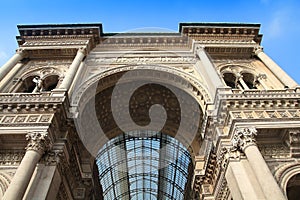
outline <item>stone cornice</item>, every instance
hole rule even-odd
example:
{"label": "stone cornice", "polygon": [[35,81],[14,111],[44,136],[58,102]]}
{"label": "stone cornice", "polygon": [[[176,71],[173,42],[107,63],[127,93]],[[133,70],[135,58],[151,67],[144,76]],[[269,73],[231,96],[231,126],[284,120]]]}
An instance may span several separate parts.
{"label": "stone cornice", "polygon": [[51,112],[55,111],[58,107],[60,105],[64,103],[65,101],[65,97],[61,96],[51,96],[51,93],[16,93],[10,94],[4,93],[0,93],[0,112],[3,113],[14,113],[22,111],[24,112],[35,111],[41,111],[45,112],[46,111]]}
{"label": "stone cornice", "polygon": [[185,35],[192,37],[197,36],[195,37],[204,36],[226,37],[238,36],[241,37],[246,36],[251,37],[253,41],[257,42],[259,44],[261,41],[262,35],[259,34],[260,24],[249,24],[229,23],[180,23],[179,31]]}

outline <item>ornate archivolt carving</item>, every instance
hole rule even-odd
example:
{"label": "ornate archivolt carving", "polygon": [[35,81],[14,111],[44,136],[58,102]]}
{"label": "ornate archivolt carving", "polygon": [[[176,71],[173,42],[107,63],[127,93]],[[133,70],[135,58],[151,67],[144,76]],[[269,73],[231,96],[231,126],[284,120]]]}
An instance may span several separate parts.
{"label": "ornate archivolt carving", "polygon": [[280,185],[283,191],[286,193],[286,190],[288,182],[293,176],[300,173],[300,163],[296,161],[291,163],[281,165],[277,170],[276,170],[274,175],[276,179]]}
{"label": "ornate archivolt carving", "polygon": [[10,176],[12,175],[6,172],[0,172],[0,191],[1,189],[0,194],[0,198],[2,198],[2,194],[3,196],[8,187],[10,183],[13,176]]}
{"label": "ornate archivolt carving", "polygon": [[26,134],[26,139],[28,142],[26,149],[27,151],[31,150],[36,151],[42,155],[43,155],[45,151],[46,151],[50,148],[51,144],[51,142],[47,132],[30,132]]}
{"label": "ornate archivolt carving", "polygon": [[[132,70],[140,70],[151,71],[149,70],[156,72],[154,71],[165,73],[170,75],[163,78],[171,79],[170,80],[170,84],[175,81],[173,78],[177,76],[182,78],[181,79],[186,81],[187,82],[185,83],[177,82],[176,81],[176,85],[181,84],[180,88],[185,88],[189,93],[194,94],[197,90],[198,92],[201,97],[205,102],[209,102],[211,100],[209,94],[206,90],[202,83],[199,82],[196,78],[191,75],[176,69],[170,67],[162,66],[155,66],[142,65],[138,66],[124,66],[107,70],[95,75],[84,82],[78,87],[72,98],[72,104],[78,106],[79,103],[82,103],[82,97],[87,95],[84,95],[93,84],[97,83],[102,79],[109,76],[117,74],[121,72],[124,72]],[[189,83],[194,87],[186,88],[187,84],[186,83]]]}

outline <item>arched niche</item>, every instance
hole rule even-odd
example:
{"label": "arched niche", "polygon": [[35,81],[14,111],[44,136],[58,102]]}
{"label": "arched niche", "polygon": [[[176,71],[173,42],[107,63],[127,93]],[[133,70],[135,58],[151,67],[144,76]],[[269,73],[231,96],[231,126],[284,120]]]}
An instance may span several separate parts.
{"label": "arched niche", "polygon": [[35,77],[38,77],[34,75],[31,76],[29,76],[24,79],[19,86],[16,91],[18,93],[32,93],[34,90],[36,86],[36,85],[33,81]]}
{"label": "arched niche", "polygon": [[232,88],[236,88],[236,80],[237,82],[236,77],[233,73],[228,72],[224,72],[226,73],[223,73],[223,80],[225,81],[226,85]]}
{"label": "arched niche", "polygon": [[[141,130],[149,123],[149,108],[155,104],[161,104],[166,110],[168,119],[162,130],[164,133],[176,138],[181,142],[186,145],[193,159],[199,152],[202,140],[201,135],[201,131],[203,120],[203,115],[205,104],[209,98],[207,94],[201,91],[206,91],[202,88],[200,92],[195,85],[185,78],[169,72],[143,68],[133,71],[129,70],[132,74],[126,79],[121,81],[121,85],[131,85],[135,81],[146,81],[150,82],[141,87],[131,99],[133,100],[130,105],[130,113],[132,120],[139,125]],[[72,99],[73,110],[77,111],[73,115],[78,132],[84,144],[88,144],[94,142],[92,146],[88,148],[92,155],[97,155],[98,150],[109,140],[123,133],[116,124],[111,109],[111,97],[116,83],[120,84],[121,77],[128,72],[128,67],[127,70],[119,70],[112,73],[107,73],[105,77],[103,73],[93,77],[76,89]],[[176,95],[171,96],[174,91],[178,94],[182,95],[187,98],[185,100],[198,107],[198,112],[186,109],[185,116],[181,116],[178,107],[178,102],[176,102]],[[186,117],[192,124],[191,126],[181,127],[181,134],[176,134],[180,123],[180,117]],[[156,129],[159,125],[159,121],[152,121],[153,128]],[[130,129],[131,124],[122,124]],[[123,100],[122,95],[120,95],[119,100]],[[126,90],[124,90],[124,95],[126,95]],[[199,121],[194,120],[198,117]],[[104,134],[99,135],[100,131]],[[194,132],[197,134],[190,134]],[[136,130],[134,127],[132,130]]]}
{"label": "arched niche", "polygon": [[244,81],[250,90],[251,89],[257,89],[256,86],[256,79],[254,75],[255,74],[249,73],[242,73],[242,76]]}
{"label": "arched niche", "polygon": [[[300,164],[296,162],[297,163],[293,162],[282,166],[278,168],[275,173],[275,176],[286,196],[288,197],[288,193],[289,191],[290,195],[293,195],[292,193],[293,193],[299,191],[300,191],[300,182],[299,178],[300,170]],[[296,191],[295,190],[295,188],[298,188],[298,190]],[[298,193],[294,194],[295,195],[298,195],[296,194]]]}
{"label": "arched niche", "polygon": [[55,89],[58,84],[59,80],[59,76],[57,75],[52,75],[45,77],[43,80],[43,91],[50,91],[54,89]]}

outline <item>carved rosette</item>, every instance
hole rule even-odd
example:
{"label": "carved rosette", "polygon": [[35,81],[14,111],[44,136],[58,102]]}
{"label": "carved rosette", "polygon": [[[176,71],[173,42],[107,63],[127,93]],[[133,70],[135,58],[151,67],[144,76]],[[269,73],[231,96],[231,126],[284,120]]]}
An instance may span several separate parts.
{"label": "carved rosette", "polygon": [[257,130],[253,127],[249,127],[251,128],[237,128],[234,133],[231,141],[233,149],[232,147],[233,152],[234,151],[239,150],[243,152],[247,147],[252,145],[256,145],[255,135],[256,137],[257,133]]}
{"label": "carved rosette", "polygon": [[48,150],[50,146],[51,143],[47,132],[30,132],[26,134],[26,139],[28,142],[26,149],[27,151],[31,150],[36,151],[42,155],[44,154],[44,152]]}

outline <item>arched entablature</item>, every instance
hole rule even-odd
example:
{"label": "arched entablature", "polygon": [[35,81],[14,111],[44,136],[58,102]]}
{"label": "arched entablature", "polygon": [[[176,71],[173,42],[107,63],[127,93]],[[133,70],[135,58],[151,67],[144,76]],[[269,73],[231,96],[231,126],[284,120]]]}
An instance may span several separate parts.
{"label": "arched entablature", "polygon": [[296,162],[292,162],[294,163],[291,163],[283,165],[277,169],[275,173],[275,177],[280,185],[285,194],[286,196],[287,194],[287,192],[288,184],[291,178],[295,176],[300,174],[300,163]]}
{"label": "arched entablature", "polygon": [[[123,66],[117,67],[103,71],[102,72],[91,77],[87,80],[82,83],[76,83],[77,86],[74,91],[76,91],[72,94],[71,101],[71,106],[79,106],[87,101],[85,93],[93,86],[103,81],[102,79],[107,78],[105,77],[110,77],[110,83],[107,83],[101,87],[108,87],[114,85],[114,79],[118,79],[124,72],[135,70],[144,71],[142,70],[153,71],[153,75],[163,73],[168,74],[173,76],[173,79],[171,76],[164,78],[169,78],[170,83],[179,87],[186,91],[188,93],[195,97],[201,106],[203,106],[212,101],[211,97],[206,87],[195,77],[187,73],[177,69],[165,66],[141,65],[127,65]],[[159,82],[160,77],[153,76],[152,78],[156,78]],[[174,78],[181,78],[181,81],[176,81]],[[151,77],[151,74],[147,74],[148,78]],[[114,74],[116,76],[110,76]]]}
{"label": "arched entablature", "polygon": [[27,71],[19,76],[20,78],[18,84],[15,85],[13,89],[14,92],[30,93],[35,92],[50,91],[58,86],[60,81],[63,77],[63,74],[60,69],[51,67],[47,67],[43,68],[42,67],[37,69]]}
{"label": "arched entablature", "polygon": [[[152,106],[157,104],[162,106],[165,110],[166,116],[166,120],[160,132],[171,136],[177,139],[189,149],[193,159],[199,152],[202,140],[200,132],[204,122],[204,116],[206,103],[211,101],[209,94],[199,82],[194,77],[169,67],[141,65],[143,66],[124,66],[108,70],[95,75],[75,88],[71,101],[72,110],[76,126],[82,141],[85,145],[93,143],[88,149],[95,156],[98,151],[106,142],[126,131],[133,131],[137,130],[136,126],[132,126],[131,121],[121,121],[122,125],[122,131],[116,121],[113,112],[122,114],[125,108],[118,105],[123,105],[124,96],[130,95],[129,110],[131,120],[137,124],[139,130],[157,130],[165,119],[161,118],[152,118],[151,111]],[[120,100],[114,106],[111,99],[117,84],[126,87],[120,93],[117,99]],[[127,88],[134,87],[136,83],[144,83],[135,89],[133,93],[130,93]],[[182,122],[184,120],[188,121],[186,123]],[[98,135],[101,131],[103,134]]]}
{"label": "arched entablature", "polygon": [[262,79],[264,79],[267,77],[263,74],[264,73],[256,70],[258,69],[254,69],[254,67],[250,65],[241,65],[225,64],[227,65],[222,65],[218,66],[219,72],[222,78],[223,78],[224,84],[234,89],[266,89],[266,87]]}

